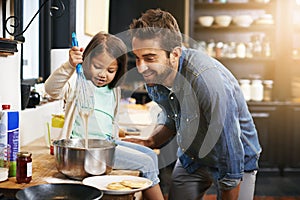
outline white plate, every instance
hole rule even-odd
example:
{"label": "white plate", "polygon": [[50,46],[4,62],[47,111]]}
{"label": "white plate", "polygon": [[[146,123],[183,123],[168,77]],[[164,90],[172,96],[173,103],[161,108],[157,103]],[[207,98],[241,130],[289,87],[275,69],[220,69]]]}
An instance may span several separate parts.
{"label": "white plate", "polygon": [[[144,190],[152,186],[152,181],[148,179],[142,177],[130,176],[110,175],[104,175],[102,176],[94,176],[83,179],[82,183],[85,185],[89,185],[90,186],[95,187],[101,190],[106,194],[119,195],[129,194]],[[117,190],[110,190],[105,187],[110,183],[115,182],[119,182],[123,180],[130,180],[145,181],[146,183],[144,187],[136,189],[128,190],[121,190],[123,191]]]}

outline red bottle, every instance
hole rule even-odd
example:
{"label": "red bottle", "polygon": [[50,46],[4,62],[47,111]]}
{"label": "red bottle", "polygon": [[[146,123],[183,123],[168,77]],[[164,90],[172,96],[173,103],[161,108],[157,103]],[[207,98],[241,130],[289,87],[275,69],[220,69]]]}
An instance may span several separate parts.
{"label": "red bottle", "polygon": [[29,183],[32,179],[32,160],[31,156],[32,154],[28,152],[18,152],[17,155],[17,166],[16,177],[17,183]]}

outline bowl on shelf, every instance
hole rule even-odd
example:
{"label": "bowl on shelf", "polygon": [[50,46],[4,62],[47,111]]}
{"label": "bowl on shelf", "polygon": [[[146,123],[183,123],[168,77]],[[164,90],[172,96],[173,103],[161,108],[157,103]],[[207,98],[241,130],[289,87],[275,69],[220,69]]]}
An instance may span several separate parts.
{"label": "bowl on shelf", "polygon": [[255,21],[256,24],[263,24],[265,25],[270,24],[268,25],[274,24],[274,20],[272,14],[265,14],[261,16],[257,19]]}
{"label": "bowl on shelf", "polygon": [[232,17],[228,15],[217,15],[219,16],[215,16],[215,21],[218,26],[224,27],[228,27],[230,24],[232,20]]}
{"label": "bowl on shelf", "polygon": [[253,0],[257,3],[269,3],[271,1],[269,0]]}
{"label": "bowl on shelf", "polygon": [[249,27],[253,22],[253,20],[251,16],[249,15],[237,15],[239,16],[235,16],[233,19],[233,21],[237,26],[244,27]]}
{"label": "bowl on shelf", "polygon": [[214,21],[214,17],[212,16],[200,16],[199,18],[198,16],[198,21],[202,26],[206,27],[210,27],[213,23]]}

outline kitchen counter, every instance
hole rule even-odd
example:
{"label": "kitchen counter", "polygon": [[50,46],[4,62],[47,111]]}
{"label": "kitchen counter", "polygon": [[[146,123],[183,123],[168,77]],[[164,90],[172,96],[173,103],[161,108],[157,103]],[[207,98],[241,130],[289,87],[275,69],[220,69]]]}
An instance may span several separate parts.
{"label": "kitchen counter", "polygon": [[59,174],[60,174],[57,170],[55,164],[54,156],[50,154],[49,148],[45,145],[44,138],[40,138],[26,146],[22,147],[21,146],[21,151],[27,151],[32,153],[32,180],[30,183],[26,184],[20,184],[16,183],[16,179],[15,177],[11,177],[6,181],[0,183],[0,191],[2,187],[3,188],[16,189],[16,190],[35,185],[46,183],[45,177],[59,177]]}
{"label": "kitchen counter", "polygon": [[[81,181],[72,180],[65,177],[64,175],[57,171],[55,164],[55,160],[54,156],[50,154],[49,148],[45,145],[43,137],[34,141],[28,145],[21,147],[21,151],[28,151],[32,153],[32,181],[27,184],[24,183],[20,184],[16,183],[16,177],[9,177],[9,179],[5,181],[0,183],[0,191],[5,197],[10,199],[15,197],[16,192],[21,189],[32,186],[41,184],[52,183],[66,182],[75,183],[81,183]],[[129,195],[122,195],[111,197],[113,196],[104,195],[102,199],[117,200],[130,200],[134,199],[134,193]],[[113,170],[111,174],[120,175],[130,175],[139,176],[139,171],[123,170]]]}

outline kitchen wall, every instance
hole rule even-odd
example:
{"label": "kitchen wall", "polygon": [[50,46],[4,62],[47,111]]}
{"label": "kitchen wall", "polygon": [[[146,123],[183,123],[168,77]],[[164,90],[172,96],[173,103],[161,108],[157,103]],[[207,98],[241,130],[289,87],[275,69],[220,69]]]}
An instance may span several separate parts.
{"label": "kitchen wall", "polygon": [[[16,109],[20,109],[20,98],[21,100],[20,93],[20,57],[19,53],[15,53],[13,56],[3,57],[0,56],[0,106],[5,103],[6,104],[11,104],[12,108]],[[7,7],[6,12],[7,16],[10,16],[10,5],[11,7],[10,1],[7,1]],[[2,4],[1,2],[0,9],[0,21],[2,22]],[[2,27],[1,28],[1,33],[0,37],[2,37]],[[18,44],[18,49],[20,49],[20,47]],[[9,37],[7,33],[7,38]]]}
{"label": "kitchen wall", "polygon": [[[0,105],[6,103],[10,104],[12,109],[17,110],[21,110],[20,80],[20,44],[18,44],[18,51],[12,56],[4,57],[0,57]],[[59,110],[57,107],[60,103],[51,103],[53,104],[39,106],[38,108],[28,109],[20,112],[20,138],[21,146],[25,145],[37,138],[41,137],[45,135],[45,125],[48,119],[46,116],[56,112]],[[88,43],[91,37],[84,34],[84,17],[76,18],[76,28],[77,36],[80,41],[80,46],[84,46]],[[84,16],[84,1],[80,0],[76,0],[77,16]],[[2,23],[2,9],[0,9],[0,20]],[[7,12],[7,16],[11,16],[9,10]],[[69,58],[65,58],[62,62],[66,61]],[[23,1],[26,3],[30,3],[30,1]],[[37,11],[33,11],[34,14]]]}
{"label": "kitchen wall", "polygon": [[[21,100],[20,91],[20,55],[19,53],[15,53],[15,55],[6,57],[0,57],[0,104],[10,104],[13,109],[19,110],[21,105],[20,104]],[[18,48],[19,50],[19,46],[18,44]]]}

